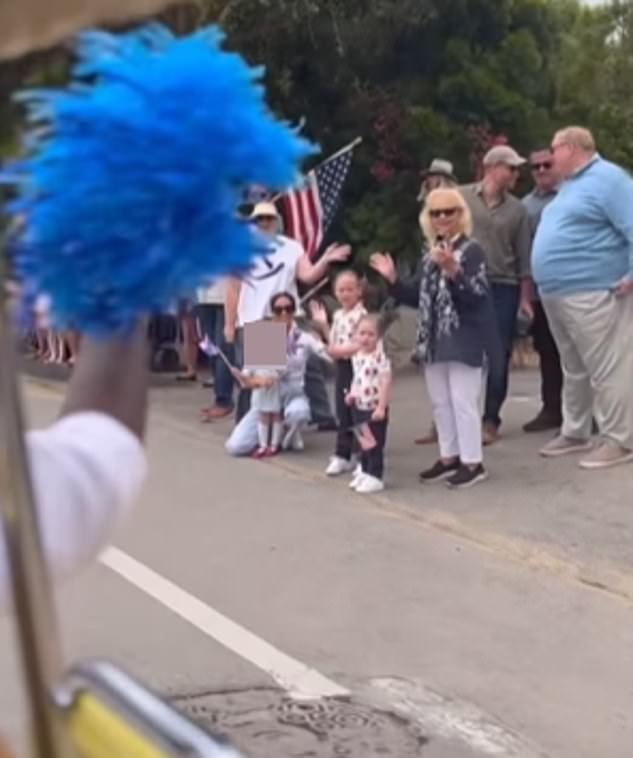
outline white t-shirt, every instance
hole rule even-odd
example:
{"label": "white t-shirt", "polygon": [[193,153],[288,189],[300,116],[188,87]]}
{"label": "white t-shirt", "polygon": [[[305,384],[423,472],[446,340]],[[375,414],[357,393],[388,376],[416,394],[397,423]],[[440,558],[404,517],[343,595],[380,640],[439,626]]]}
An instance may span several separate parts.
{"label": "white t-shirt", "polygon": [[216,281],[208,286],[197,290],[197,301],[199,304],[210,305],[223,305],[225,297],[225,281],[221,279]]}
{"label": "white t-shirt", "polygon": [[[109,416],[95,412],[84,412],[64,417],[45,430],[30,432],[27,436],[27,453],[29,457],[38,518],[45,555],[53,579],[67,578],[97,556],[110,540],[114,531],[137,497],[146,474],[146,458],[142,444],[127,428]],[[0,523],[0,611],[9,604],[10,585],[4,536]]]}
{"label": "white t-shirt", "polygon": [[278,235],[271,241],[270,252],[256,257],[254,264],[241,283],[237,314],[237,325],[241,327],[248,323],[259,321],[271,315],[270,310],[270,301],[273,296],[284,291],[295,296],[299,312],[299,302],[297,286],[297,264],[305,253],[300,243],[282,235]]}

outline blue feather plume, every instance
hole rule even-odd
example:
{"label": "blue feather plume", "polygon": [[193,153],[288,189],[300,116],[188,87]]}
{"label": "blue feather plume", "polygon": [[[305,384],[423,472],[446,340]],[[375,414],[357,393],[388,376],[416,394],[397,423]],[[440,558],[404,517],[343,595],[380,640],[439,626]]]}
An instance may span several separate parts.
{"label": "blue feather plume", "polygon": [[30,123],[26,157],[4,173],[0,180],[17,188],[18,196],[8,210],[24,219],[24,229],[16,245],[15,268],[27,299],[45,293],[52,301],[52,321],[58,328],[74,328],[93,335],[105,335],[129,328],[140,316],[163,309],[213,277],[244,271],[263,244],[236,213],[245,187],[254,184],[285,189],[298,181],[300,163],[316,149],[285,124],[276,120],[265,105],[261,68],[249,68],[239,55],[221,50],[223,35],[215,26],[178,39],[162,26],[151,25],[121,36],[93,30],[77,37],[77,61],[70,86],[61,90],[32,90],[20,95]]}

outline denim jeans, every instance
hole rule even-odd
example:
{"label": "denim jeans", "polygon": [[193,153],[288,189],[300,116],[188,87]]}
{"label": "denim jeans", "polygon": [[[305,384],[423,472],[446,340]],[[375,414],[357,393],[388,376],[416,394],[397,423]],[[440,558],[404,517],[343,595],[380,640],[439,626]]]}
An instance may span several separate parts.
{"label": "denim jeans", "polygon": [[[237,396],[235,418],[236,425],[239,424],[249,411],[251,406],[251,390],[243,387],[239,387]],[[233,346],[234,350],[235,364],[238,369],[243,369],[244,365],[244,340],[243,329],[239,328],[236,332],[235,339]]]}
{"label": "denim jeans", "polygon": [[305,381],[305,392],[308,398],[310,404],[311,422],[317,424],[329,424],[335,422],[331,404],[327,389],[325,375],[325,368],[322,360],[318,356],[311,355],[308,359],[306,366]]}
{"label": "denim jeans", "polygon": [[[224,337],[224,306],[219,304],[201,304],[196,307],[196,316],[198,320],[201,335],[206,336],[218,347],[223,351],[229,361],[234,365],[235,359],[234,345],[226,343]],[[218,357],[212,358],[215,400],[215,405],[230,409],[233,409],[233,390],[234,380],[224,361]]]}
{"label": "denim jeans", "polygon": [[515,336],[520,295],[519,285],[496,283],[491,283],[491,291],[501,345],[501,354],[498,360],[491,363],[487,381],[484,421],[499,427],[501,423],[500,411],[507,397],[509,378],[509,369]]}

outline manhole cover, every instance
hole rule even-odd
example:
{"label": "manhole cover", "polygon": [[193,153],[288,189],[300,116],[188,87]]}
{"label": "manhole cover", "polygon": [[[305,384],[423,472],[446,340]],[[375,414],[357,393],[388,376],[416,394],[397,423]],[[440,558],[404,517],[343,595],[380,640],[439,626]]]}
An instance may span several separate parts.
{"label": "manhole cover", "polygon": [[381,756],[395,756],[402,758],[421,756],[426,739],[412,723],[395,714],[373,708],[360,702],[337,700],[306,702],[290,700],[277,690],[265,688],[213,693],[197,696],[175,698],[175,704],[192,718],[218,735],[227,737],[249,758],[374,758]]}

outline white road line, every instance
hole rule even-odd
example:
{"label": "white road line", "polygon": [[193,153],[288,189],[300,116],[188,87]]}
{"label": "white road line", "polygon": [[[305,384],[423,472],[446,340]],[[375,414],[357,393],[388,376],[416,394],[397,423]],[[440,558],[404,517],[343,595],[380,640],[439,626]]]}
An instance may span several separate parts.
{"label": "white road line", "polygon": [[350,695],[350,691],[322,675],[317,671],[290,657],[238,624],[234,622],[140,562],[118,549],[110,548],[100,557],[102,563],[137,588],[153,598],[164,606],[231,651],[266,673],[295,699],[314,699],[328,697],[344,697]]}
{"label": "white road line", "polygon": [[[108,548],[101,557],[100,562],[142,592],[143,592],[217,642],[267,674],[294,699],[311,700],[329,697],[350,697],[351,691],[287,655],[124,552],[116,548]],[[364,695],[377,706],[395,711],[417,723],[427,735],[461,743],[479,755],[499,758],[542,758],[543,754],[532,749],[522,738],[506,729],[472,705],[443,697],[419,681],[394,678],[378,678],[370,681],[368,686],[361,686],[357,694]]]}

